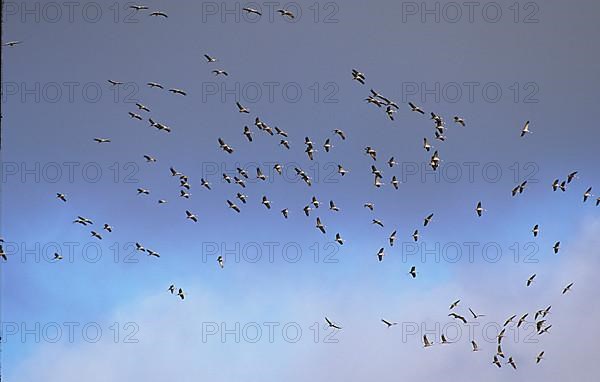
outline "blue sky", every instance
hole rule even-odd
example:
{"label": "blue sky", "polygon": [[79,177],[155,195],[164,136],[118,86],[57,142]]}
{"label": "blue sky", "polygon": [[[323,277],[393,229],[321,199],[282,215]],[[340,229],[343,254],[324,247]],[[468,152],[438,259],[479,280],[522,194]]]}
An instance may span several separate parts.
{"label": "blue sky", "polygon": [[[210,378],[214,380],[326,380],[395,379],[400,372],[417,381],[443,377],[458,378],[464,370],[488,380],[504,380],[512,374],[535,381],[575,375],[588,382],[600,371],[589,353],[600,333],[594,324],[600,316],[595,298],[600,226],[595,198],[582,204],[582,193],[589,187],[600,188],[595,158],[599,137],[591,117],[600,74],[595,70],[598,3],[590,1],[558,2],[477,3],[471,21],[463,4],[457,17],[453,8],[439,2],[351,2],[288,3],[297,16],[295,23],[269,12],[270,3],[171,2],[147,1],[149,9],[166,11],[168,19],[148,16],[149,10],[131,14],[126,3],[77,3],[72,10],[39,2],[4,2],[3,42],[17,39],[23,44],[3,49],[1,228],[9,261],[2,265],[2,371],[7,381],[127,380],[168,376],[183,381]],[[528,340],[526,329],[504,343],[505,352],[517,361],[518,370],[491,365],[496,339],[484,336],[482,325],[495,328],[513,314],[533,313],[552,304],[551,332]],[[447,306],[461,298],[457,312],[469,317],[468,306],[487,315],[472,332],[483,351],[472,354],[466,329],[452,345],[422,349],[422,333],[439,342],[437,327],[456,328]],[[257,163],[270,176],[267,182],[248,181],[247,189],[223,182],[220,174],[244,166],[253,178]],[[409,110],[408,100],[445,117],[447,141],[434,140],[433,121]],[[364,101],[372,88],[399,103],[395,121]],[[290,151],[253,126],[255,117],[289,132]],[[227,328],[261,326],[262,336],[253,344],[241,329],[221,340],[221,323]],[[189,176],[191,199],[179,198],[179,181],[168,172],[171,166]],[[426,136],[444,160],[435,174],[427,166],[431,154],[421,148]],[[551,192],[552,181],[576,170],[580,173],[565,192]],[[332,344],[325,340],[324,315],[343,325]],[[148,127],[148,122],[128,118],[133,111],[172,127],[170,134]],[[250,199],[239,215],[226,207],[240,190]],[[145,86],[151,81],[188,92],[185,97]],[[304,153],[304,136],[312,138],[318,151],[311,162]],[[294,166],[304,168],[314,180],[310,188],[295,177]],[[374,188],[370,165],[383,170],[385,187]],[[301,210],[315,195],[323,204],[307,218]],[[160,253],[159,259],[131,250],[134,241]],[[292,343],[278,328],[301,328],[301,339]],[[185,302],[165,291],[172,283],[188,292]],[[96,343],[80,330],[87,325],[103,331]],[[510,190],[524,179],[530,182],[523,194],[511,198]],[[240,13],[245,5],[263,10],[258,20]],[[93,228],[70,223],[78,214],[93,219]],[[366,74],[366,86],[351,80],[353,67]],[[218,149],[219,136],[236,150],[231,156]],[[273,342],[268,340],[266,321],[278,324]],[[246,124],[254,131],[254,142],[247,142],[241,131]],[[378,150],[376,163],[362,152],[366,145]],[[285,178],[270,169],[276,161],[287,167]],[[328,228],[324,236],[314,227],[317,215]],[[527,119],[533,133],[519,139],[520,130]],[[197,225],[185,219],[186,208],[199,216]],[[398,191],[389,185],[392,174],[403,180]],[[487,210],[479,219],[473,210],[479,200]],[[264,194],[274,203],[270,211],[259,204]],[[374,254],[383,246],[388,256],[380,264]],[[386,238],[397,229],[397,243],[390,249]],[[379,319],[398,321],[399,325],[386,330]],[[236,100],[250,109],[250,115],[237,113]],[[67,323],[77,323],[72,342],[68,339]],[[535,366],[535,355],[545,349],[547,359]],[[421,234],[417,249],[410,236],[417,227]],[[343,247],[332,242],[337,231],[346,239]],[[338,214],[326,209],[330,199],[342,209]],[[56,252],[64,254],[61,262],[43,260]],[[328,137],[335,147],[327,154],[321,146]],[[464,117],[467,127],[456,127],[452,116]],[[425,229],[421,220],[432,212],[435,220]],[[350,172],[342,178],[334,171],[339,163]],[[210,192],[199,185],[202,176],[213,184]],[[415,281],[406,274],[413,264],[419,269]],[[331,130],[343,129],[348,138],[342,142]],[[572,293],[561,296],[563,286],[574,281]],[[537,281],[527,289],[524,281],[535,272]],[[530,229],[540,223],[541,235],[533,239]],[[230,76],[213,76],[212,69],[226,69]],[[103,233],[102,242],[90,237],[90,229]],[[559,256],[551,253],[555,241],[562,241]],[[385,163],[392,155],[400,164],[390,169]],[[151,190],[148,196],[136,196],[137,187]],[[224,269],[218,268],[216,256],[226,256]],[[107,145],[91,141],[95,137],[112,139]],[[151,112],[137,111],[136,102],[147,105]],[[361,206],[367,201],[375,203],[374,213]],[[145,153],[158,159],[156,163],[144,163]],[[68,203],[55,199],[56,193],[66,193]],[[105,222],[114,227],[112,234],[101,230]],[[373,218],[384,221],[384,229],[370,223]],[[63,333],[51,342],[56,324]],[[126,82],[114,88],[107,79]],[[204,53],[219,59],[207,64]],[[290,209],[287,221],[278,211]],[[500,261],[491,262],[497,247]],[[207,335],[216,323],[220,332]]]}

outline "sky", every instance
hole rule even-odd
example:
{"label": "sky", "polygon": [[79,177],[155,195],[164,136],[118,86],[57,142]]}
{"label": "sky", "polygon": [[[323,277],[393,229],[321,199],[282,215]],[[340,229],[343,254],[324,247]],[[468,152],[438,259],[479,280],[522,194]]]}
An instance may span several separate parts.
{"label": "sky", "polygon": [[[132,11],[127,2],[3,2],[2,42],[22,41],[14,47],[2,47],[2,165],[0,231],[8,260],[0,265],[1,371],[6,381],[102,381],[211,379],[215,381],[396,380],[399,375],[415,381],[472,376],[491,381],[594,380],[600,369],[592,353],[599,337],[596,270],[600,263],[600,222],[595,195],[583,203],[585,189],[600,190],[596,158],[600,136],[590,117],[600,79],[596,66],[599,4],[593,1],[495,2],[347,1],[249,2],[143,1],[149,10]],[[501,369],[492,364],[498,333],[508,316],[530,314],[522,327],[508,324]],[[400,106],[392,122],[382,109],[365,102],[372,88]],[[170,176],[170,166],[189,176],[190,199],[179,198],[179,178]],[[221,174],[236,175],[237,166],[249,171],[246,188],[224,182]],[[271,136],[253,126],[256,117],[287,132],[289,137]],[[430,111],[444,117],[446,141],[435,140]],[[534,313],[550,306],[545,334],[536,334]],[[579,172],[564,192],[551,190],[552,181]],[[303,153],[305,136],[316,144],[313,162]],[[383,172],[383,187],[374,188],[371,164]],[[315,196],[322,203],[306,217],[301,209]],[[467,318],[467,325],[448,316],[450,304],[461,300],[453,311]],[[436,172],[427,165],[435,149],[443,160]],[[150,127],[148,117],[172,128],[171,134]],[[135,250],[135,242],[161,254],[159,259]],[[185,301],[166,291],[171,284],[186,291]],[[296,176],[297,166],[313,178],[310,187]],[[365,74],[366,85],[352,80],[352,68]],[[527,179],[526,191],[513,197],[510,190]],[[92,219],[92,227],[72,223],[78,215]],[[218,137],[235,149],[231,155],[219,149]],[[295,13],[293,21],[275,12],[282,7]],[[376,162],[363,152],[367,145],[378,151]],[[265,182],[254,179],[257,165],[268,177]],[[419,105],[427,115],[411,112],[408,101]],[[519,137],[525,121],[530,121],[531,134]],[[253,131],[252,143],[241,134],[245,125]],[[199,216],[197,224],[185,218],[186,209]],[[314,225],[318,216],[327,228],[324,235]],[[262,16],[243,13],[245,7],[259,9]],[[423,149],[423,137],[435,147],[429,153]],[[479,200],[485,209],[481,218],[474,211]],[[432,223],[423,228],[423,217],[434,213]],[[260,204],[263,194],[271,201],[271,210]],[[227,207],[226,199],[236,202],[239,214]],[[248,196],[247,205],[235,198],[239,191]],[[155,10],[166,12],[168,18],[148,16]],[[276,162],[284,167],[283,176],[271,169]],[[325,316],[343,329],[327,328]],[[185,90],[186,96],[169,93],[171,87]],[[463,117],[467,126],[454,124],[453,116]],[[435,345],[423,349],[424,333]],[[516,371],[505,363],[511,355],[517,364]],[[387,241],[392,231],[398,232],[393,247]],[[401,182],[397,191],[390,184],[393,175]],[[386,254],[380,263],[375,255],[383,246]],[[327,138],[334,145],[329,153],[322,146]],[[165,90],[147,87],[148,82],[161,83]],[[333,133],[334,128],[344,130],[345,141]],[[339,164],[349,171],[344,177],[336,172]],[[333,241],[337,232],[344,238],[343,246]],[[541,227],[537,238],[530,232],[536,223]],[[137,195],[137,188],[150,189],[150,195]],[[239,114],[236,101],[251,111]],[[470,340],[475,340],[481,350],[473,353]],[[227,70],[228,76],[212,74],[214,69]],[[211,191],[201,186],[201,178],[211,183]],[[341,211],[327,210],[332,199]],[[97,144],[93,138],[108,138],[112,142]],[[441,333],[452,343],[439,345]],[[143,117],[142,121],[128,117],[131,111]],[[528,288],[525,281],[535,273],[535,281]],[[380,319],[398,323],[388,329]],[[398,164],[390,168],[386,163],[392,156]],[[486,316],[475,319],[467,309]],[[416,265],[416,279],[407,274]],[[218,59],[208,64],[205,53]],[[288,139],[289,151],[278,143]],[[560,240],[559,254],[551,249]],[[362,206],[374,202],[373,212]],[[147,164],[144,154],[157,159]],[[288,220],[279,211],[289,209]],[[55,197],[65,193],[66,203]]]}

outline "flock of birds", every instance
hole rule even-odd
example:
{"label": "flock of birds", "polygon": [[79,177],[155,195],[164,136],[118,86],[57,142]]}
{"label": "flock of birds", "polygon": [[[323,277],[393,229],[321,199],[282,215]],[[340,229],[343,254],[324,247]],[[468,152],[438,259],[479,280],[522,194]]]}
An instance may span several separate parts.
{"label": "flock of birds", "polygon": [[[511,324],[518,328],[527,323],[534,326],[538,335],[547,334],[552,326],[546,319],[551,309],[551,305],[534,312],[532,321],[527,321],[531,314],[512,315],[504,321],[503,328],[497,335],[497,347],[491,363],[500,368],[503,363],[500,359],[507,359],[504,363],[516,369],[518,365],[512,356],[505,357],[502,344],[507,328]],[[238,167],[235,174],[222,173],[222,182],[240,187],[235,196],[225,200],[225,206],[236,213],[242,213],[245,205],[250,203],[249,197],[243,193],[251,176],[251,170]],[[259,117],[254,116],[254,129],[244,125],[241,134],[249,146],[253,143],[256,134],[262,133],[279,139],[279,146],[290,151],[294,145],[287,132],[276,126],[271,126]],[[364,101],[382,111],[389,120],[394,121],[401,107],[393,100],[371,88]],[[128,112],[131,119],[141,121],[147,120],[150,127],[166,133],[172,133],[171,127],[150,117],[146,118],[151,112],[150,107],[136,102],[137,110]],[[374,187],[379,188],[385,186],[383,170],[377,166],[379,154],[372,146],[365,146],[364,152],[372,161],[370,167]],[[188,176],[170,166],[170,176],[179,180],[179,198],[190,199],[192,184]],[[445,118],[431,111],[428,118],[433,122],[433,139],[442,142],[447,139]],[[451,302],[449,316],[465,324],[471,320],[477,320],[485,316],[468,308],[469,320],[457,312],[461,299]],[[338,144],[342,144],[348,135],[340,129],[334,129],[333,136],[325,139],[321,147],[328,154]],[[570,172],[564,179],[556,178],[551,185],[552,190],[566,192],[568,187],[578,176],[578,171]],[[307,218],[321,210],[322,203],[315,195],[301,210]],[[317,143],[306,135],[302,149],[311,162],[317,154]],[[168,88],[157,82],[146,82],[149,89],[166,90],[176,96],[188,96],[187,91],[177,88]],[[99,229],[90,229],[90,237],[99,240],[113,231],[113,227],[105,222]],[[227,155],[234,154],[237,149],[219,136],[216,140],[220,149]],[[300,180],[310,187],[313,181],[307,172],[297,165],[293,169]],[[434,171],[443,163],[439,151],[435,149],[429,158],[429,164]],[[135,242],[136,251],[158,259],[161,254]],[[353,68],[351,72],[352,80],[364,86],[367,81],[364,73]],[[88,228],[96,225],[91,219],[78,215],[72,222]],[[183,300],[187,297],[184,289],[171,284],[167,291]],[[526,179],[514,187],[511,192],[513,197],[525,192],[528,183]],[[329,230],[319,216],[315,216],[315,228],[325,235]],[[189,209],[181,217],[196,224],[201,217]],[[424,116],[428,115],[422,108],[412,102],[407,102],[408,110]],[[258,202],[269,211],[274,204],[267,195],[263,195]],[[475,203],[474,212],[477,217],[482,217],[486,211],[481,201]],[[265,182],[268,177],[263,169],[256,167],[254,178]],[[251,114],[251,110],[238,101],[235,105],[238,113],[245,115]],[[326,204],[329,211],[338,214],[341,210],[333,199]],[[422,219],[422,229],[433,223],[434,213],[430,213]],[[453,116],[452,120],[455,125],[463,128],[468,125],[461,116]],[[528,120],[520,130],[520,138],[532,133]],[[337,331],[343,328],[325,316],[326,326]],[[387,238],[387,244],[392,248],[398,235],[395,229]],[[110,144],[113,139],[105,137],[94,137],[93,141],[99,144]],[[582,197],[584,203],[593,197],[592,187],[587,187]],[[384,261],[386,248],[382,246],[375,254],[377,261]],[[425,136],[422,149],[429,154],[434,147]],[[208,179],[201,178],[199,186],[212,191],[212,184]],[[229,72],[223,69],[215,69],[211,72],[216,76],[229,77]],[[168,18],[167,12],[153,10],[148,16]],[[388,183],[397,190],[401,183],[396,176],[392,176]],[[283,17],[292,19],[296,16],[288,10],[282,9],[278,13]],[[137,188],[138,196],[151,196],[151,189]],[[346,241],[337,231],[332,239],[341,246]],[[286,220],[294,210],[287,207],[279,211]],[[157,162],[156,158],[148,154],[142,154],[143,159],[150,164]],[[272,167],[276,174],[282,175],[284,165],[277,163]],[[427,348],[435,345],[431,339],[423,335],[423,346]],[[207,54],[203,56],[209,65],[217,63],[217,58]],[[55,198],[66,204],[69,197],[60,191]],[[533,237],[537,238],[540,232],[540,224],[535,224],[531,230]],[[0,257],[5,261],[9,260],[1,244],[5,241],[0,238]],[[385,163],[390,169],[399,164],[392,156]],[[336,172],[343,178],[348,171],[339,163]],[[375,204],[367,200],[362,206],[374,213]],[[528,288],[535,282],[536,274],[532,274],[524,283]],[[382,318],[381,322],[389,329],[398,323]],[[417,266],[411,266],[407,274],[417,279]],[[415,243],[420,239],[420,229],[415,229],[411,236]],[[251,8],[243,8],[244,12],[261,16],[261,12]],[[14,47],[20,45],[21,41],[9,41],[1,46]],[[221,269],[225,267],[225,259],[219,255],[216,262]],[[371,224],[384,228],[384,222],[374,217]],[[556,241],[552,249],[555,255],[559,253],[561,241]],[[537,364],[544,359],[544,351],[540,351],[534,359]],[[563,295],[570,291],[575,283],[571,282],[562,289]],[[108,80],[110,86],[122,86],[124,81]],[[137,11],[147,11],[148,7],[141,5],[131,5]],[[471,345],[474,352],[482,350],[473,338]],[[439,345],[451,344],[442,333]],[[60,253],[54,253],[54,260],[59,261],[64,258]],[[157,204],[167,204],[167,199],[158,199]],[[600,196],[595,199],[595,206],[600,206]],[[243,144],[235,141],[235,146]]]}

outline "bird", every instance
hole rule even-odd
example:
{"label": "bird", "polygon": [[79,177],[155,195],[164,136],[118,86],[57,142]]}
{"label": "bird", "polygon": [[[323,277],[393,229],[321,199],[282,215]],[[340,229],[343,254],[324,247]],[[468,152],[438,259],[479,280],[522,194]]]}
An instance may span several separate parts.
{"label": "bird", "polygon": [[380,248],[376,255],[377,255],[379,261],[381,262],[383,259],[385,255],[384,248],[382,248],[384,247]]}
{"label": "bird", "polygon": [[449,341],[448,342],[444,334],[441,334],[441,340],[440,344],[445,345],[443,344],[448,344],[453,343]]}
{"label": "bird", "polygon": [[543,359],[544,351],[541,351],[536,357],[536,364],[540,362]]}
{"label": "bird", "polygon": [[124,82],[113,80],[107,80],[110,84],[114,86],[123,85],[124,83]]}
{"label": "bird", "polygon": [[514,197],[515,195],[523,193],[528,182],[529,181],[525,181],[515,186],[516,187],[512,189],[512,196]]}
{"label": "bird", "polygon": [[128,112],[129,116],[133,119],[143,120],[142,116],[138,114],[132,112]]}
{"label": "bird", "polygon": [[281,14],[280,15],[284,17],[288,17],[290,19],[294,19],[295,17],[295,16],[291,11],[284,9],[280,9],[276,11]]}
{"label": "bird", "polygon": [[552,182],[552,191],[555,191],[559,189],[564,192],[565,191],[567,190],[565,181],[561,183],[559,179],[554,179],[554,182]]}
{"label": "bird", "polygon": [[271,203],[266,196],[263,196],[262,199],[261,203],[268,209],[272,208],[271,207]]}
{"label": "bird", "polygon": [[352,74],[353,80],[355,80],[360,83],[364,85],[365,83],[366,78],[364,74],[358,71],[359,70],[352,69]]}
{"label": "bird", "polygon": [[14,47],[22,43],[21,41],[8,41],[10,42],[3,43],[2,46],[5,46]]}
{"label": "bird", "polygon": [[157,257],[155,258],[160,258],[160,254],[157,252],[153,251],[149,249],[146,250],[148,256]]}
{"label": "bird", "polygon": [[424,220],[423,226],[424,224],[425,228],[432,220],[434,214],[432,212],[431,214],[427,216]]}
{"label": "bird", "polygon": [[479,349],[477,344],[473,339],[471,342],[473,350],[472,348],[472,351],[476,352],[474,351],[479,351]]}
{"label": "bird", "polygon": [[150,191],[146,189],[140,188],[137,189],[137,194],[140,195],[144,194],[145,195],[149,195],[150,193]]}
{"label": "bird", "polygon": [[170,170],[169,168],[171,175],[172,176],[181,176],[184,174],[171,167],[170,166]]}
{"label": "bird", "polygon": [[344,243],[344,239],[341,237],[340,233],[336,233],[335,240],[335,241],[341,245],[345,244]]}
{"label": "bird", "polygon": [[222,174],[223,180],[224,180],[228,183],[231,183],[232,181],[231,177],[225,173]]}
{"label": "bird", "polygon": [[409,105],[411,109],[411,111],[419,113],[424,115],[425,113],[421,108],[417,106],[413,103],[412,102],[408,102]]}
{"label": "bird", "polygon": [[132,9],[133,9],[137,11],[143,10],[147,10],[148,8],[147,6],[141,5],[130,5],[129,8]]}
{"label": "bird", "polygon": [[517,367],[512,357],[509,357],[507,364],[510,364],[513,368],[514,369],[515,369],[516,371]]}
{"label": "bird", "polygon": [[416,278],[417,275],[416,266],[412,266],[409,272],[410,275],[414,278]]}
{"label": "bird", "polygon": [[530,286],[534,281],[534,279],[536,276],[536,274],[531,275],[528,279],[527,278],[526,286]]}
{"label": "bird", "polygon": [[592,196],[591,191],[592,191],[592,187],[589,187],[585,192],[583,195],[583,201],[584,203]]}
{"label": "bird", "polygon": [[457,307],[461,300],[460,299],[455,301],[450,305],[449,310],[451,310]]}
{"label": "bird", "polygon": [[447,315],[451,317],[452,317],[461,321],[465,324],[467,324],[467,322],[466,318],[453,312]]}
{"label": "bird", "polygon": [[325,320],[327,323],[328,327],[339,330],[343,328],[339,326],[334,323],[329,319],[326,317],[325,316]]}
{"label": "bird", "polygon": [[201,178],[201,186],[205,187],[206,189],[211,190],[210,183],[203,178]]}
{"label": "bird", "polygon": [[247,200],[247,196],[238,192],[236,195],[237,198],[241,201],[242,201],[242,203],[246,204]]}
{"label": "bird", "polygon": [[136,103],[135,105],[136,105],[138,109],[143,111],[150,112],[150,109],[148,108],[144,105],[140,103]]}
{"label": "bird", "polygon": [[520,317],[517,323],[517,328],[519,328],[525,321],[526,323],[526,319],[529,314],[530,313],[525,313],[524,315]]}
{"label": "bird", "polygon": [[338,212],[341,210],[334,204],[336,203],[332,200],[330,200],[329,205],[329,210],[336,212]]}
{"label": "bird", "polygon": [[231,154],[234,152],[233,148],[228,145],[224,142],[222,138],[218,138],[218,142],[222,150],[230,154]]}
{"label": "bird", "polygon": [[96,238],[100,240],[102,240],[102,239],[101,235],[94,231],[91,231],[91,236]]}
{"label": "bird", "polygon": [[157,88],[164,89],[164,86],[158,83],[154,82],[148,82],[147,85],[148,86],[151,88]]}
{"label": "bird", "polygon": [[560,241],[559,241],[555,243],[553,247],[553,250],[555,254],[559,254],[558,253],[560,249]]}
{"label": "bird", "polygon": [[309,206],[311,205],[306,205],[303,209],[304,212],[306,216],[309,216],[310,212],[313,209]]}
{"label": "bird", "polygon": [[110,225],[105,223],[103,226],[103,229],[110,233],[111,233],[113,229],[111,225],[110,227]]}
{"label": "bird", "polygon": [[522,129],[520,135],[522,137],[529,133],[533,133],[529,130],[529,127],[530,121],[526,121],[523,128]]}
{"label": "bird", "polygon": [[246,7],[246,8],[241,9],[244,11],[248,14],[255,14],[261,16],[262,16],[262,13],[259,11],[255,9]]}
{"label": "bird", "polygon": [[498,358],[496,354],[495,356],[494,354],[492,364],[496,365],[499,368],[501,368],[501,363],[500,363]]}
{"label": "bird", "polygon": [[289,141],[285,140],[281,139],[283,140],[280,140],[280,145],[284,147],[289,150],[290,148]]}
{"label": "bird", "polygon": [[390,328],[392,326],[397,325],[397,322],[391,322],[387,320],[383,319],[381,319],[381,322],[385,324],[388,327],[386,328]]}
{"label": "bird", "polygon": [[539,226],[537,223],[533,228],[531,232],[532,232],[534,237],[537,237],[539,233]]}
{"label": "bird", "polygon": [[574,283],[572,282],[570,283],[566,286],[563,288],[562,293],[563,294],[564,294],[570,291],[572,286],[573,286]]}
{"label": "bird", "polygon": [[4,261],[8,261],[7,256],[4,250],[2,245],[0,243],[0,256]]}
{"label": "bird", "polygon": [[146,250],[141,244],[136,242],[135,244],[136,248],[136,251],[145,252]]}
{"label": "bird", "polygon": [[428,339],[426,335],[423,335],[423,340],[424,346],[425,348],[429,347],[433,345],[433,343],[431,343]]}
{"label": "bird", "polygon": [[186,210],[186,219],[192,220],[193,222],[197,223],[198,221],[198,220],[197,216],[192,213],[188,210]]}
{"label": "bird", "polygon": [[186,96],[187,94],[186,92],[180,89],[174,88],[172,88],[168,90],[168,91],[174,94],[176,94]]}
{"label": "bird", "polygon": [[236,104],[238,108],[239,113],[250,113],[249,109],[248,109],[243,106],[238,102],[236,102]]}
{"label": "bird", "polygon": [[260,168],[261,167],[257,167],[256,170],[256,179],[265,180],[267,180],[267,176],[264,174]]}
{"label": "bird", "polygon": [[274,128],[277,135],[283,136],[284,137],[288,137],[288,133],[285,131],[281,129],[276,126]]}
{"label": "bird", "polygon": [[151,13],[150,12],[149,16],[157,16],[161,17],[168,18],[168,16],[165,12],[159,11],[155,11]]}
{"label": "bird", "polygon": [[372,219],[372,224],[379,225],[377,226],[383,227],[384,227],[384,226],[383,222],[377,219]]}
{"label": "bird", "polygon": [[320,204],[320,203],[315,196],[312,196],[311,201],[311,202],[315,208],[319,208]]}
{"label": "bird", "polygon": [[333,146],[330,142],[330,140],[331,139],[327,138],[323,146],[325,152],[329,152]]}
{"label": "bird", "polygon": [[416,242],[417,242],[419,238],[419,231],[417,230],[415,230],[412,236],[412,237],[415,243]]}
{"label": "bird", "polygon": [[173,284],[171,284],[167,290],[168,291],[172,294],[174,294],[175,290],[175,285]]}
{"label": "bird", "polygon": [[288,217],[289,210],[287,208],[282,210],[281,211],[281,212],[285,219],[289,218]]}
{"label": "bird", "polygon": [[342,140],[345,140],[346,138],[345,134],[342,130],[338,129],[335,129],[333,130],[334,134],[338,135]]}
{"label": "bird", "polygon": [[396,238],[396,233],[397,231],[396,230],[392,232],[388,239],[391,247],[392,245],[393,247],[394,242]]}
{"label": "bird", "polygon": [[485,211],[482,206],[482,203],[483,202],[479,201],[476,207],[476,212],[479,217],[481,217],[484,210]]}
{"label": "bird", "polygon": [[230,209],[232,209],[238,213],[240,213],[241,212],[238,206],[229,200],[227,200],[228,205]]}
{"label": "bird", "polygon": [[110,143],[111,141],[110,139],[104,138],[94,138],[93,140],[98,143]]}
{"label": "bird", "polygon": [[513,315],[507,319],[504,323],[503,326],[505,327],[514,320],[515,317],[516,319],[516,315]]}
{"label": "bird", "polygon": [[67,200],[66,195],[62,193],[56,193],[56,198],[62,200],[64,202],[68,201]]}
{"label": "bird", "polygon": [[320,218],[318,216],[316,219],[316,223],[315,227],[321,231],[324,235],[326,232],[325,227],[321,222]]}
{"label": "bird", "polygon": [[486,315],[482,314],[478,314],[474,313],[472,309],[470,308],[468,308],[468,309],[472,315],[474,319],[476,319],[480,317],[484,317]]}
{"label": "bird", "polygon": [[453,119],[455,123],[459,124],[464,127],[466,126],[464,119],[460,117],[456,116],[454,116]]}
{"label": "bird", "polygon": [[363,207],[366,208],[367,208],[371,211],[375,210],[374,209],[374,204],[372,203],[364,203]]}
{"label": "bird", "polygon": [[391,183],[396,190],[398,190],[399,186],[399,182],[400,183],[396,177],[397,176],[393,176],[391,182]]}
{"label": "bird", "polygon": [[224,70],[213,70],[212,73],[216,76],[221,75],[228,76],[228,72]]}
{"label": "bird", "polygon": [[179,288],[178,291],[177,295],[182,299],[180,300],[184,300],[185,298],[185,293],[182,288]]}
{"label": "bird", "polygon": [[63,258],[63,256],[58,253],[54,253],[54,255],[53,260],[58,261],[62,260]]}
{"label": "bird", "polygon": [[220,254],[217,258],[217,262],[220,268],[223,269],[224,267],[224,260],[222,256]]}
{"label": "bird", "polygon": [[207,54],[204,54],[204,56],[207,61],[207,63],[213,63],[217,61],[217,58],[212,57]]}

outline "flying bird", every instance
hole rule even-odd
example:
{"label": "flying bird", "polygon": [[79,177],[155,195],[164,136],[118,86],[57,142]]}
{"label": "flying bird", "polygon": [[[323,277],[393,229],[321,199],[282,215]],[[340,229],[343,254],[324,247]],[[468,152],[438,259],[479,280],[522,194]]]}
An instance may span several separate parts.
{"label": "flying bird", "polygon": [[238,106],[238,111],[241,113],[250,113],[249,109],[248,109],[243,106],[238,102],[236,102],[237,108]]}
{"label": "flying bird", "polygon": [[381,319],[381,322],[385,324],[388,327],[386,328],[390,328],[392,326],[397,325],[397,322],[391,322],[384,319]]}
{"label": "flying bird", "polygon": [[156,16],[161,17],[168,18],[168,16],[165,12],[159,11],[155,11],[151,13],[150,12],[149,16]]}
{"label": "flying bird", "polygon": [[339,330],[342,329],[342,328],[334,323],[329,319],[326,317],[325,316],[325,320],[327,323],[328,327]]}
{"label": "flying bird", "polygon": [[266,196],[263,196],[262,199],[261,203],[268,209],[272,208],[271,207],[271,203]]}
{"label": "flying bird", "polygon": [[316,219],[316,223],[315,227],[318,228],[324,235],[326,232],[325,227],[321,222],[320,218],[318,216]]}
{"label": "flying bird", "polygon": [[416,278],[417,275],[416,266],[412,266],[409,272],[410,275],[414,278]]}
{"label": "flying bird", "polygon": [[533,133],[529,130],[529,121],[526,121],[525,125],[524,126],[521,131],[520,136],[522,137],[529,133]]}
{"label": "flying bird", "polygon": [[563,294],[564,294],[570,291],[572,286],[573,286],[574,283],[572,282],[570,283],[566,286],[563,288],[562,293]]}
{"label": "flying bird", "polygon": [[64,202],[66,202],[67,201],[66,196],[65,194],[61,193],[56,193],[56,198],[62,200]]}
{"label": "flying bird", "polygon": [[208,55],[209,54],[204,54],[204,56],[207,61],[207,63],[213,63],[217,61],[217,59]]}
{"label": "flying bird", "polygon": [[186,96],[187,94],[186,92],[180,89],[174,88],[170,89],[168,91],[174,94],[176,94]]}
{"label": "flying bird", "polygon": [[246,7],[246,8],[241,9],[244,11],[248,14],[255,14],[261,16],[262,16],[262,13],[259,11],[255,9]]}
{"label": "flying bird", "polygon": [[291,11],[284,9],[280,9],[276,11],[281,14],[280,15],[284,17],[288,17],[290,19],[294,19],[295,17],[295,16]]}
{"label": "flying bird", "polygon": [[192,220],[193,222],[197,223],[198,221],[198,220],[197,216],[190,212],[191,211],[186,210],[186,219]]}

